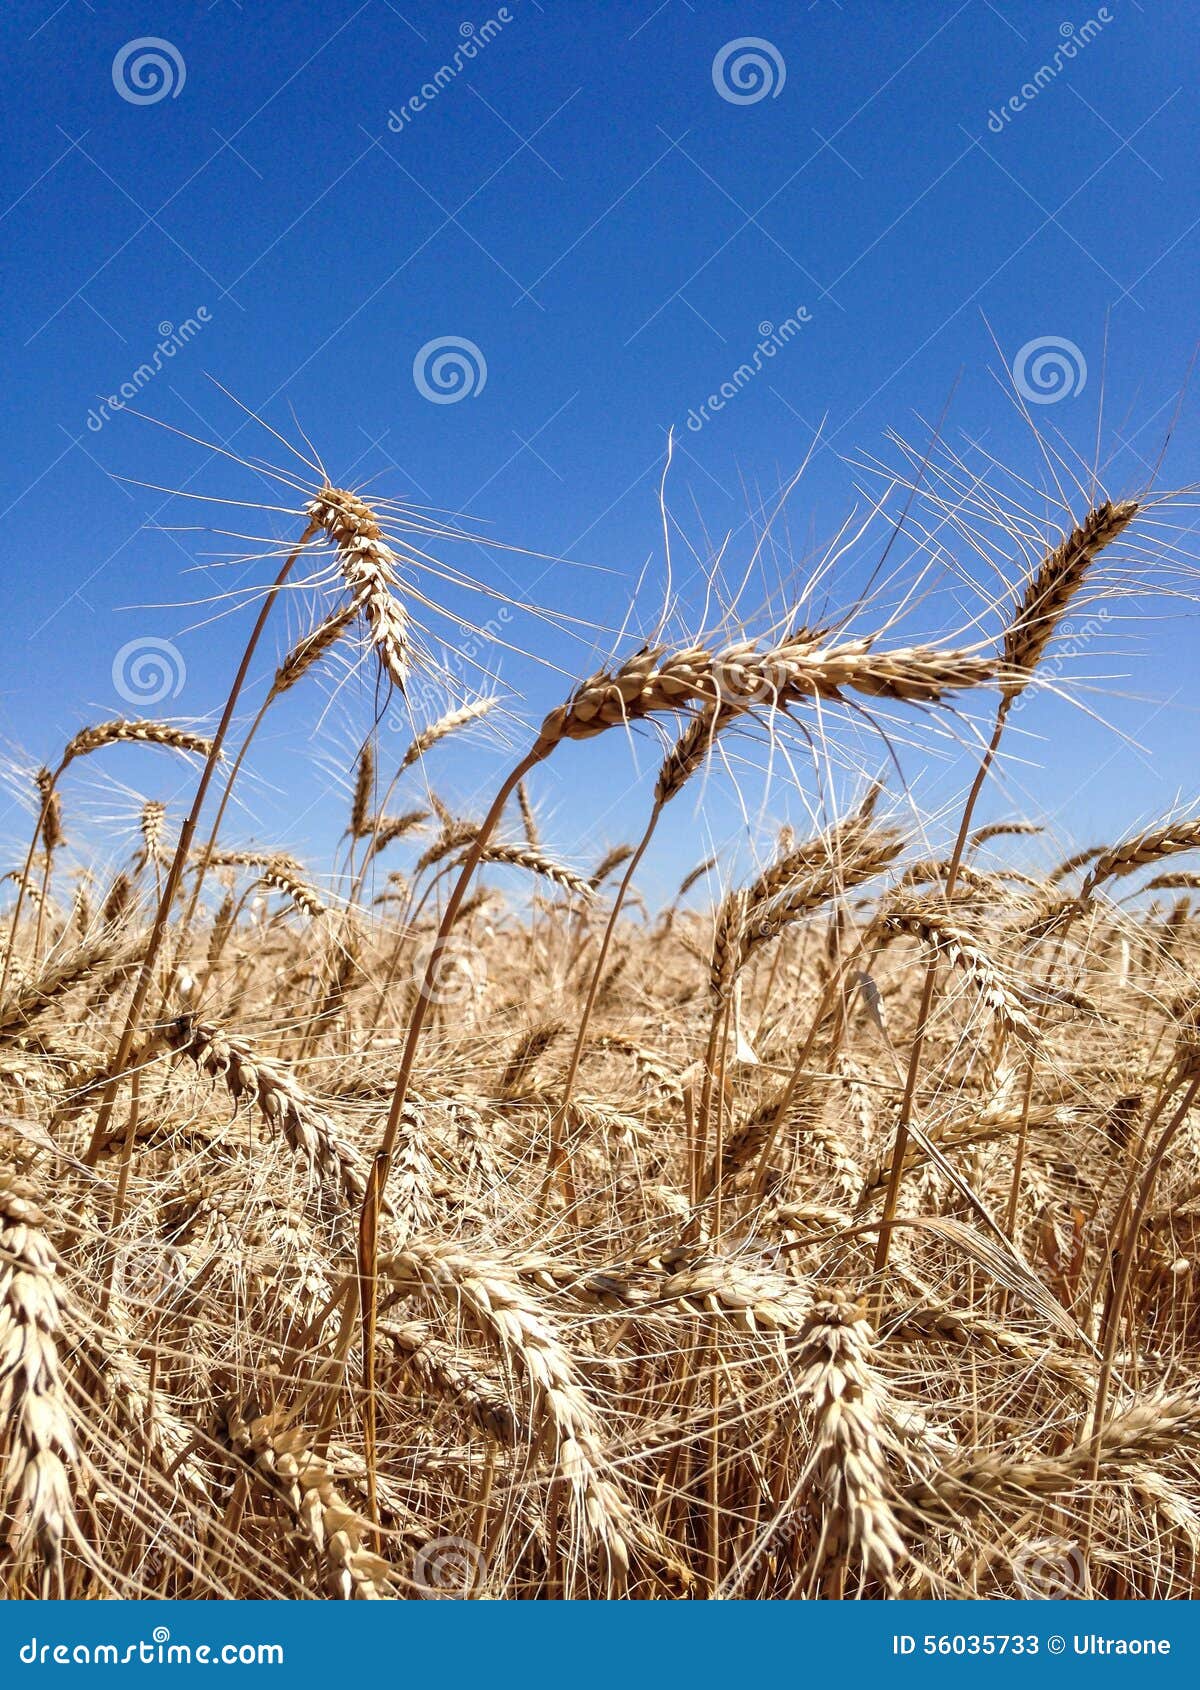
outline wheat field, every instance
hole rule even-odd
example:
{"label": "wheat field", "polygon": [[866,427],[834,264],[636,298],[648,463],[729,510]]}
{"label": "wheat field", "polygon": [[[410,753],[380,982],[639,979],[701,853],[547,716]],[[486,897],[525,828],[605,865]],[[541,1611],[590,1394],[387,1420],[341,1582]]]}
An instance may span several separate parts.
{"label": "wheat field", "polygon": [[[893,536],[943,523],[994,566],[990,589],[953,632],[906,635],[901,610],[922,593],[921,567],[893,563],[849,618],[817,611],[844,536],[760,618],[725,612],[703,630],[653,606],[584,680],[548,676],[537,704],[451,686],[396,756],[378,735],[380,713],[436,681],[421,573],[444,530],[304,472],[279,471],[289,507],[239,624],[246,651],[228,693],[202,722],[122,718],[87,725],[16,772],[29,823],[7,881],[0,1019],[0,1388],[4,1580],[10,1597],[629,1599],[1195,1596],[1200,1530],[1197,1248],[1200,1243],[1199,821],[1178,808],[1055,855],[1037,816],[996,816],[1018,706],[1022,733],[1049,692],[1070,689],[1053,656],[1066,613],[1150,590],[1189,596],[1185,495],[1108,495],[1092,477],[1049,506],[1026,480],[1018,502],[942,461],[934,510],[906,504]],[[332,690],[366,717],[344,768],[346,834],[324,864],[255,836],[239,803],[278,699],[323,710]],[[542,782],[550,759],[586,762],[599,735],[630,739],[650,771],[628,800],[628,840],[568,862],[547,829]],[[148,786],[168,766],[182,801],[146,796],[123,861],[90,846],[76,798],[86,775],[112,758]],[[716,770],[765,770],[753,862],[706,850]],[[658,908],[638,890],[646,854],[666,816],[694,821],[696,849]],[[466,812],[440,796],[439,760],[464,735],[497,765],[486,802]],[[966,753],[967,781],[949,809],[923,816],[907,771],[950,741]],[[810,828],[772,802],[808,784]],[[301,580],[313,613],[297,631],[283,597]]]}

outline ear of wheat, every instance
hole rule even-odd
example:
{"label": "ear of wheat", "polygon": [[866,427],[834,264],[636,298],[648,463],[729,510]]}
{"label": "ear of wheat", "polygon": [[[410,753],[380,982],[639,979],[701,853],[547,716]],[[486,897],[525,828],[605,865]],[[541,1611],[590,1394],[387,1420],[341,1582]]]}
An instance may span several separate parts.
{"label": "ear of wheat", "polygon": [[84,729],[74,736],[63,750],[62,766],[113,744],[124,743],[153,745],[205,758],[210,752],[212,743],[209,739],[170,723],[148,720],[113,719]]}
{"label": "ear of wheat", "polygon": [[406,750],[400,765],[401,770],[407,769],[420,760],[440,741],[464,727],[483,718],[499,701],[493,697],[485,697],[450,710],[416,736]]}
{"label": "ear of wheat", "polygon": [[167,1026],[162,1034],[168,1047],[225,1087],[234,1102],[253,1101],[268,1124],[279,1129],[289,1146],[348,1203],[360,1200],[365,1186],[356,1152],[340,1140],[331,1119],[284,1070],[256,1055],[244,1042],[214,1026],[185,1015]]}
{"label": "ear of wheat", "polygon": [[18,1565],[37,1549],[52,1572],[60,1568],[65,1537],[74,1520],[69,1469],[77,1459],[75,1436],[66,1406],[58,1349],[62,1318],[57,1258],[44,1232],[42,1217],[29,1192],[4,1174],[0,1178],[0,1422],[8,1452],[0,1496],[7,1521],[7,1548]]}
{"label": "ear of wheat", "polygon": [[1152,829],[1100,852],[1096,857],[1080,889],[1079,903],[1086,903],[1100,885],[1107,881],[1122,878],[1169,857],[1200,849],[1200,822],[1182,820]]}
{"label": "ear of wheat", "polygon": [[406,688],[409,666],[409,618],[398,593],[397,556],[385,542],[378,521],[369,506],[348,490],[327,486],[306,506],[306,513],[335,543],[345,583],[356,611],[365,617],[382,670],[402,693]]}
{"label": "ear of wheat", "polygon": [[353,838],[359,839],[369,832],[375,777],[375,751],[373,738],[369,737],[364,743],[359,756],[352,799],[349,832]]}
{"label": "ear of wheat", "polygon": [[243,851],[219,851],[210,855],[208,861],[209,867],[249,867],[255,869],[261,882],[283,893],[304,913],[315,919],[327,913],[327,906],[293,858],[282,852]]}
{"label": "ear of wheat", "polygon": [[905,1548],[892,1500],[894,1488],[885,1460],[886,1422],[885,1396],[871,1358],[873,1335],[862,1311],[843,1297],[815,1304],[797,1341],[797,1391],[811,1403],[813,1416],[812,1451],[806,1471],[823,1514],[823,1527],[810,1566],[811,1576],[836,1576],[839,1594],[846,1571],[858,1566],[890,1587]]}
{"label": "ear of wheat", "polygon": [[272,684],[271,697],[277,697],[290,690],[337,645],[355,621],[359,608],[354,599],[336,610],[298,641],[279,666]]}
{"label": "ear of wheat", "polygon": [[1138,513],[1138,504],[1131,500],[1114,505],[1106,500],[1095,507],[1044,559],[1029,583],[1005,634],[1004,661],[1015,677],[1003,684],[1012,694],[1020,691],[1039,663],[1065,613],[1083,585],[1087,572],[1098,555],[1121,535]]}
{"label": "ear of wheat", "polygon": [[44,768],[39,771],[36,780],[42,812],[40,831],[43,849],[49,854],[64,842],[61,801],[54,784],[54,776],[49,769]]}
{"label": "ear of wheat", "polygon": [[589,880],[552,859],[542,851],[523,845],[492,842],[485,846],[480,853],[480,860],[485,863],[501,864],[521,868],[558,886],[572,895],[589,901],[594,895],[594,889]]}

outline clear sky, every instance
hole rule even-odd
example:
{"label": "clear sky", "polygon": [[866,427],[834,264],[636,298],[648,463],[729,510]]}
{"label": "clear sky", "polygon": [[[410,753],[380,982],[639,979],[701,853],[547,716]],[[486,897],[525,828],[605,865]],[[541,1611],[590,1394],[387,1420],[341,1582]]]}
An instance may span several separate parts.
{"label": "clear sky", "polygon": [[[105,402],[136,385],[136,408],[229,451],[283,465],[289,454],[214,387],[212,377],[293,442],[306,431],[333,476],[479,524],[491,543],[446,554],[484,584],[579,618],[579,639],[519,615],[500,632],[574,676],[592,668],[626,614],[638,575],[648,571],[632,633],[646,633],[664,581],[659,492],[668,428],[677,440],[666,496],[677,520],[676,585],[699,604],[698,555],[725,544],[724,574],[739,581],[777,493],[821,437],[771,547],[767,583],[834,535],[866,484],[854,461],[897,457],[887,432],[921,444],[932,420],[976,475],[991,454],[1040,487],[1046,467],[1011,395],[1024,382],[1036,424],[1091,458],[1103,385],[1106,480],[1117,494],[1143,482],[1161,447],[1198,337],[1197,35],[1193,5],[1124,0],[1056,7],[1019,1],[510,1],[504,8],[396,0],[17,3],[5,7],[3,453],[6,664],[0,687],[0,739],[11,770],[36,766],[84,722],[119,713],[209,716],[222,701],[248,625],[246,609],[212,620],[212,595],[266,580],[271,561],[215,569],[217,555],[257,549],[204,531],[216,525],[272,540],[296,531],[288,515],[178,500],[124,480],[293,507],[294,492]],[[1065,838],[1117,832],[1196,792],[1195,619],[1180,599],[1077,659],[1079,672],[1127,675],[1105,716],[1141,748],[1052,700],[1030,707],[1020,725],[1057,742],[1052,777],[1030,737],[984,814],[1044,806]],[[237,826],[325,860],[342,819],[333,779],[360,732],[370,697],[314,684],[266,732]],[[567,752],[539,782],[551,834],[578,858],[634,831],[630,745]],[[180,799],[187,783],[151,753],[121,751],[69,787],[92,827],[129,831],[143,793]],[[509,753],[479,736],[439,764],[438,780],[466,808],[496,779]],[[564,675],[479,648],[532,721],[564,694]],[[1163,480],[1200,481],[1195,401],[1186,397]],[[178,668],[179,690],[156,702],[129,700],[130,678],[147,649]],[[259,683],[302,616],[291,604],[267,640]],[[467,624],[497,614],[477,595],[437,589]],[[941,802],[962,771],[927,775],[919,758],[905,771]],[[22,835],[10,769],[0,836]],[[672,873],[691,813],[663,841]]]}

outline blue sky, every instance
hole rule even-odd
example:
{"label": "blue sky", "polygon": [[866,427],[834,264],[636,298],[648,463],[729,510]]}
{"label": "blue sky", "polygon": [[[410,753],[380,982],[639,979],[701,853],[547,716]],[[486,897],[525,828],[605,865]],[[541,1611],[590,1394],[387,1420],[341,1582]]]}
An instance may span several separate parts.
{"label": "blue sky", "polygon": [[[0,741],[14,768],[45,759],[83,722],[125,711],[205,716],[221,703],[247,627],[247,613],[211,619],[212,594],[266,578],[268,563],[214,570],[214,554],[239,548],[202,525],[279,538],[295,530],[287,516],[171,499],[123,477],[222,498],[292,503],[261,476],[101,401],[182,334],[135,402],[141,411],[233,452],[286,463],[286,449],[242,415],[211,378],[294,442],[303,426],[333,476],[475,522],[493,543],[453,553],[484,584],[580,618],[580,639],[516,617],[504,639],[540,649],[561,674],[507,654],[497,666],[518,715],[535,721],[601,655],[627,614],[634,584],[647,571],[632,632],[649,629],[664,579],[658,491],[669,427],[677,435],[667,499],[678,521],[676,585],[699,603],[697,553],[723,545],[726,575],[740,580],[779,489],[821,439],[778,527],[764,583],[833,536],[865,484],[854,460],[894,456],[888,430],[920,443],[931,420],[977,473],[987,452],[1040,486],[1045,465],[1012,397],[1014,364],[1032,381],[1038,341],[1058,348],[1061,398],[1027,407],[1037,423],[1091,457],[1103,384],[1106,474],[1114,493],[1141,484],[1160,449],[1197,340],[1196,35],[1190,6],[1127,1],[1056,8],[1019,1],[603,4],[246,3],[44,4],[6,7],[5,404],[1,417],[9,667],[0,688]],[[983,813],[1045,808],[1064,839],[1114,833],[1194,793],[1196,626],[1187,602],[1163,601],[1135,626],[1117,622],[1076,667],[1123,678],[1099,725],[1051,698],[1024,713],[1008,776]],[[326,858],[342,820],[333,775],[368,717],[367,686],[289,700],[264,736],[238,827]],[[567,754],[540,778],[551,831],[569,853],[630,834],[645,802],[627,742]],[[71,787],[87,825],[121,840],[144,793],[182,801],[183,775],[146,752],[118,752]],[[184,678],[178,694],[143,709],[119,695],[119,653],[165,641]],[[479,736],[438,765],[438,782],[467,808],[496,780],[509,753]],[[931,763],[913,751],[904,771],[936,806],[961,784],[962,760],[943,744]],[[1195,404],[1186,398],[1163,479],[1198,480]],[[465,397],[435,387],[430,342],[463,342]],[[666,884],[693,844],[691,811],[667,831],[654,874]],[[718,411],[704,405],[789,319],[795,327]],[[266,642],[260,682],[302,613],[291,605]],[[447,606],[467,623],[495,613],[477,596],[448,592]],[[736,807],[716,783],[718,844],[737,838]],[[0,834],[16,839],[24,827],[14,799],[1,797]]]}

